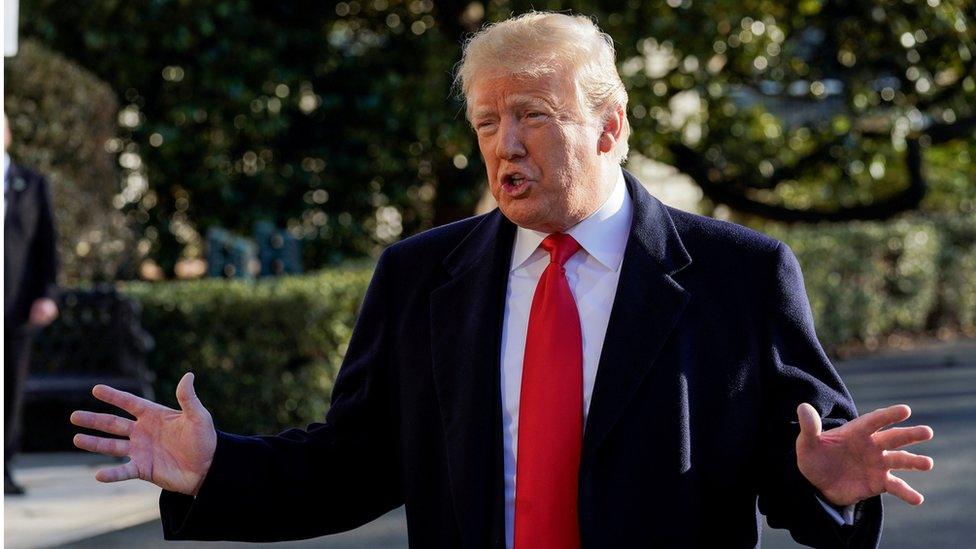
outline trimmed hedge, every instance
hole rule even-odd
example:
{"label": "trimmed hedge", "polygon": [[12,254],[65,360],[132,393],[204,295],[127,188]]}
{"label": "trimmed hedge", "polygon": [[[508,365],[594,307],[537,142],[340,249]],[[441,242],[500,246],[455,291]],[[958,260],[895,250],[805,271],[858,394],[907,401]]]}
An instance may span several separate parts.
{"label": "trimmed hedge", "polygon": [[976,335],[976,215],[954,214],[950,216],[906,216],[890,222],[860,222],[795,226],[767,225],[763,231],[784,241],[794,250],[802,267],[819,337],[827,348],[833,350],[853,344],[874,348],[880,345],[886,336],[934,332]]}
{"label": "trimmed hedge", "polygon": [[149,358],[149,369],[155,373],[155,394],[161,402],[176,408],[175,387],[181,376],[190,369],[197,374],[195,384],[202,401],[213,414],[218,428],[239,432],[274,432],[283,427],[321,421],[329,405],[333,381],[346,350],[354,322],[372,272],[371,264],[354,264],[311,275],[265,279],[255,282],[217,279],[183,282],[127,283],[120,290],[142,304],[142,325],[156,339],[156,348]]}
{"label": "trimmed hedge", "polygon": [[[185,371],[195,370],[200,397],[213,413],[218,427],[236,432],[272,432],[288,426],[320,421],[328,408],[332,386],[372,271],[372,264],[359,263],[315,274],[250,282],[216,279],[189,282],[129,283],[122,290],[142,303],[144,327],[156,338],[157,346],[149,359],[150,369],[156,373],[156,396],[175,407],[175,385]],[[908,217],[889,223],[858,223],[811,226],[766,226],[765,231],[791,245],[802,265],[820,339],[833,352],[846,345],[877,346],[891,334],[916,334],[944,330],[976,336],[976,216],[937,219]]]}

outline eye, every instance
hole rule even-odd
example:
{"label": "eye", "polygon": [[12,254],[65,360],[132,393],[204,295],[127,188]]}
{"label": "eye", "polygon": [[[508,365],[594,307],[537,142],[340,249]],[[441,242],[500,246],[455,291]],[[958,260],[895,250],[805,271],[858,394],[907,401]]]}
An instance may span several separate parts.
{"label": "eye", "polygon": [[537,111],[530,111],[525,114],[526,118],[533,119],[537,119],[545,117],[546,115],[545,113]]}
{"label": "eye", "polygon": [[488,133],[493,132],[497,124],[493,121],[488,120],[479,122],[475,125],[475,129],[476,133]]}

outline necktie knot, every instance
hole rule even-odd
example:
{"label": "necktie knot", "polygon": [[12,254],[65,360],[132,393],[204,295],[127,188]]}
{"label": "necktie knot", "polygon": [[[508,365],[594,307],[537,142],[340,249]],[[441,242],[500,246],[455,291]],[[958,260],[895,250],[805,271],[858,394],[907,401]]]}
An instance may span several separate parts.
{"label": "necktie knot", "polygon": [[580,245],[575,240],[572,236],[562,233],[553,233],[544,239],[540,246],[550,254],[550,261],[561,266],[580,249]]}

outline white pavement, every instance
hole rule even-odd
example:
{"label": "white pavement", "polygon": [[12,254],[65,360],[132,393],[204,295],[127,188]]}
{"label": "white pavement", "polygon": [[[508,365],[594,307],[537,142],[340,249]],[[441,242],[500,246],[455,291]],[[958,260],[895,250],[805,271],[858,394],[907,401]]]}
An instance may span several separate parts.
{"label": "white pavement", "polygon": [[104,466],[121,463],[110,458],[80,453],[21,454],[15,457],[13,464],[14,477],[28,490],[25,496],[4,496],[4,546],[9,549],[39,548],[57,546],[158,519],[158,500],[160,489],[143,482],[100,483],[94,479],[95,471]]}

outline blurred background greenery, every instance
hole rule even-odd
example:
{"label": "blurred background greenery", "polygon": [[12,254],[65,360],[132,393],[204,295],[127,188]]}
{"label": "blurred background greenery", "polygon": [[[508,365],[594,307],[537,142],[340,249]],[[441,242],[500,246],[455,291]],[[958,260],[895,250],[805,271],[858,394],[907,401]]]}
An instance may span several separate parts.
{"label": "blurred background greenery", "polygon": [[[144,321],[162,344],[151,360],[164,396],[182,372],[195,367],[242,374],[224,376],[249,398],[278,403],[282,424],[321,416],[320,391],[331,382],[370,270],[369,258],[393,241],[492,206],[485,195],[484,169],[451,80],[464,37],[486,24],[532,8],[591,14],[614,39],[620,72],[630,93],[631,169],[668,203],[756,227],[790,243],[802,263],[820,334],[830,351],[898,344],[920,336],[976,335],[976,4],[971,0],[824,0],[493,1],[365,0],[343,2],[218,0],[147,0],[64,3],[51,0],[22,0],[20,53],[6,62],[5,106],[15,138],[12,156],[48,175],[54,184],[65,283],[173,279],[162,283],[129,282],[121,287],[144,305]],[[177,280],[202,276],[206,232],[216,227],[247,235],[263,220],[299,239],[306,276],[255,283]],[[262,369],[286,386],[308,385],[309,406],[287,407],[291,389],[262,396],[250,375]],[[226,414],[249,414],[228,398]],[[243,425],[262,427],[255,407]]]}

